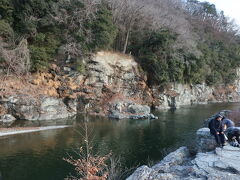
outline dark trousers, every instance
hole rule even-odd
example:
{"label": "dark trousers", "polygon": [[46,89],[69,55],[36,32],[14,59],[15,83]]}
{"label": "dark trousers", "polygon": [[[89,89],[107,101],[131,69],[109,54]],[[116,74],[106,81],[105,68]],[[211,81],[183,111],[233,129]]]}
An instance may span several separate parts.
{"label": "dark trousers", "polygon": [[214,133],[211,134],[214,135],[215,139],[217,144],[220,145],[225,143],[225,139],[224,134],[218,133],[220,134],[214,134],[216,133],[212,134]]}

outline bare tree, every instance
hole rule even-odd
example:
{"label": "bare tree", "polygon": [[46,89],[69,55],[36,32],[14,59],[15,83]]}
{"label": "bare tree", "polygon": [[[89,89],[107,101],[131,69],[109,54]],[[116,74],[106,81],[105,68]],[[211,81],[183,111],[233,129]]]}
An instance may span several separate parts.
{"label": "bare tree", "polygon": [[68,177],[64,179],[68,180],[86,180],[84,179],[91,180],[106,180],[109,174],[107,167],[106,162],[110,157],[111,153],[108,154],[104,156],[100,156],[96,154],[93,153],[92,146],[92,141],[91,137],[93,133],[93,129],[90,129],[88,123],[88,117],[86,116],[84,117],[83,128],[82,126],[83,133],[82,133],[78,131],[78,132],[82,137],[84,140],[85,146],[80,147],[78,151],[74,151],[78,157],[79,158],[75,159],[70,155],[69,154],[67,158],[63,158],[65,161],[74,166],[76,174],[78,174],[75,176],[71,175]]}
{"label": "bare tree", "polygon": [[122,48],[122,52],[125,53],[126,53],[129,37],[130,34],[133,27],[134,26],[141,24],[137,22],[141,21],[139,20],[143,21],[144,17],[142,11],[143,7],[144,9],[144,5],[141,1],[135,0],[108,0],[109,3],[113,13],[113,20],[114,22],[117,26],[120,32],[121,33],[119,33],[121,37],[119,37],[118,41],[123,41],[119,43]]}
{"label": "bare tree", "polygon": [[30,69],[30,57],[27,40],[26,39],[22,39],[15,49],[8,49],[4,47],[4,44],[7,45],[4,43],[0,43],[0,56],[3,60],[4,58],[4,65],[6,74],[8,75],[11,73],[13,73],[15,75],[20,76],[24,75],[28,73]]}

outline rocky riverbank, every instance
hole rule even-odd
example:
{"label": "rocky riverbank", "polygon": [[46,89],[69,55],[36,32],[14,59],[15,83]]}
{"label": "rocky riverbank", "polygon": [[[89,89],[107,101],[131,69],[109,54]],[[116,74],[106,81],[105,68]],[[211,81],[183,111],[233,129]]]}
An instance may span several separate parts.
{"label": "rocky riverbank", "polygon": [[192,155],[187,147],[182,147],[173,152],[169,154],[161,161],[155,165],[151,167],[145,165],[138,168],[127,180],[191,180],[198,180],[202,179],[217,180],[238,180],[240,176],[240,149],[237,147],[233,147],[229,145],[225,146],[221,149],[222,148],[215,148],[216,146],[214,139],[210,134],[208,128],[202,128],[197,131],[197,138],[198,150],[196,154]]}
{"label": "rocky riverbank", "polygon": [[87,68],[85,73],[80,73],[74,70],[67,63],[61,68],[54,64],[50,68],[49,72],[35,74],[24,78],[28,80],[7,77],[2,80],[0,88],[0,124],[5,124],[7,127],[14,119],[35,120],[59,119],[71,117],[79,113],[86,113],[119,119],[128,118],[138,119],[147,118],[158,118],[150,113],[150,108],[161,109],[177,108],[186,105],[214,102],[239,102],[240,98],[239,94],[240,84],[238,80],[233,85],[214,87],[210,87],[203,84],[195,85],[169,84],[164,87],[156,86],[149,87],[146,75],[141,70],[137,62],[130,56],[117,53],[101,51],[93,55],[84,61]]}

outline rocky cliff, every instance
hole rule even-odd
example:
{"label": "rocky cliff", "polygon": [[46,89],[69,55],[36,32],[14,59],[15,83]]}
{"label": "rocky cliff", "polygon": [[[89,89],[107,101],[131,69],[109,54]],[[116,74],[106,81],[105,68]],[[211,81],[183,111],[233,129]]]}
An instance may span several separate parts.
{"label": "rocky cliff", "polygon": [[234,84],[230,86],[209,87],[204,84],[195,85],[169,84],[164,87],[157,86],[149,87],[147,83],[147,77],[139,67],[138,63],[130,56],[117,53],[101,51],[91,56],[89,59],[85,60],[86,72],[83,74],[73,70],[68,66],[61,68],[53,64],[49,72],[35,74],[21,79],[8,77],[3,79],[0,88],[0,114],[10,114],[18,119],[36,120],[66,118],[80,112],[86,112],[99,115],[108,116],[115,118],[140,118],[153,117],[150,113],[150,107],[161,109],[177,108],[181,106],[195,104],[213,102],[233,102],[240,101],[239,91],[240,87],[240,82],[238,81]]}

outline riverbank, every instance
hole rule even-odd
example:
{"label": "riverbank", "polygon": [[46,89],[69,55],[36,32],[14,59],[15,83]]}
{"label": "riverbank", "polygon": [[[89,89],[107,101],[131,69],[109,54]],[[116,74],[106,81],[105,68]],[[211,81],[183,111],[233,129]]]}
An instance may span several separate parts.
{"label": "riverbank", "polygon": [[[94,142],[96,145],[96,152],[113,152],[113,156],[123,156],[121,163],[123,167],[131,168],[137,164],[146,164],[150,161],[156,163],[165,157],[169,153],[185,145],[193,145],[197,129],[202,126],[203,120],[211,116],[214,112],[218,112],[223,109],[239,109],[240,103],[228,103],[226,104],[213,104],[188,106],[183,108],[172,111],[158,111],[153,113],[160,118],[157,120],[134,120],[126,119],[117,121],[97,116],[78,116],[73,120],[60,122],[52,121],[47,122],[43,121],[20,121],[19,125],[26,126],[68,125],[72,125],[73,127],[63,129],[44,131],[32,133],[1,137],[0,146],[0,153],[1,171],[4,179],[12,180],[16,180],[15,174],[22,174],[17,178],[20,180],[51,180],[51,176],[57,179],[65,179],[70,172],[74,175],[74,170],[72,166],[62,160],[62,157],[67,157],[66,153],[76,155],[72,150],[81,147],[84,142],[81,134],[84,134],[83,128],[83,118],[86,117],[88,122],[90,131],[94,132]],[[46,170],[46,163],[48,167]]]}
{"label": "riverbank", "polygon": [[222,148],[216,147],[216,143],[212,135],[211,136],[208,128],[202,128],[197,131],[196,148],[197,148],[195,153],[193,153],[193,150],[186,147],[181,147],[175,151],[167,155],[163,160],[151,167],[144,165],[138,168],[127,180],[149,180],[153,179],[158,180],[195,180],[199,179],[222,180],[238,180],[240,176],[240,162],[239,147],[233,147],[228,144]]}
{"label": "riverbank", "polygon": [[149,180],[153,179],[158,180],[197,180],[201,179],[218,180],[238,180],[240,176],[240,163],[239,148],[233,147],[227,144],[223,149],[217,148],[213,151],[204,153],[200,152],[193,156],[189,153],[189,149],[186,147],[182,147],[166,156],[162,161],[155,165],[151,167],[145,165],[140,167],[129,177],[125,180]]}
{"label": "riverbank", "polygon": [[86,73],[82,74],[70,68],[57,66],[56,64],[52,64],[48,72],[31,74],[25,77],[19,78],[9,76],[1,79],[0,92],[0,120],[7,121],[4,115],[9,115],[18,120],[39,120],[62,119],[71,117],[79,113],[86,113],[118,119],[129,118],[135,119],[150,118],[155,118],[150,112],[150,108],[157,109],[175,109],[185,105],[200,104],[205,104],[211,102],[239,102],[240,98],[239,94],[240,84],[238,80],[232,85],[207,86],[205,83],[192,85],[188,84],[169,83],[163,87],[159,85],[149,86],[147,76],[142,72],[134,58],[123,54],[105,51],[101,51],[92,55],[86,62]]}
{"label": "riverbank", "polygon": [[24,127],[8,128],[0,128],[0,137],[3,136],[13,135],[18,134],[29,133],[41,131],[50,130],[56,129],[60,129],[68,127],[71,127],[67,125],[62,125],[64,126],[55,126],[39,127]]}

